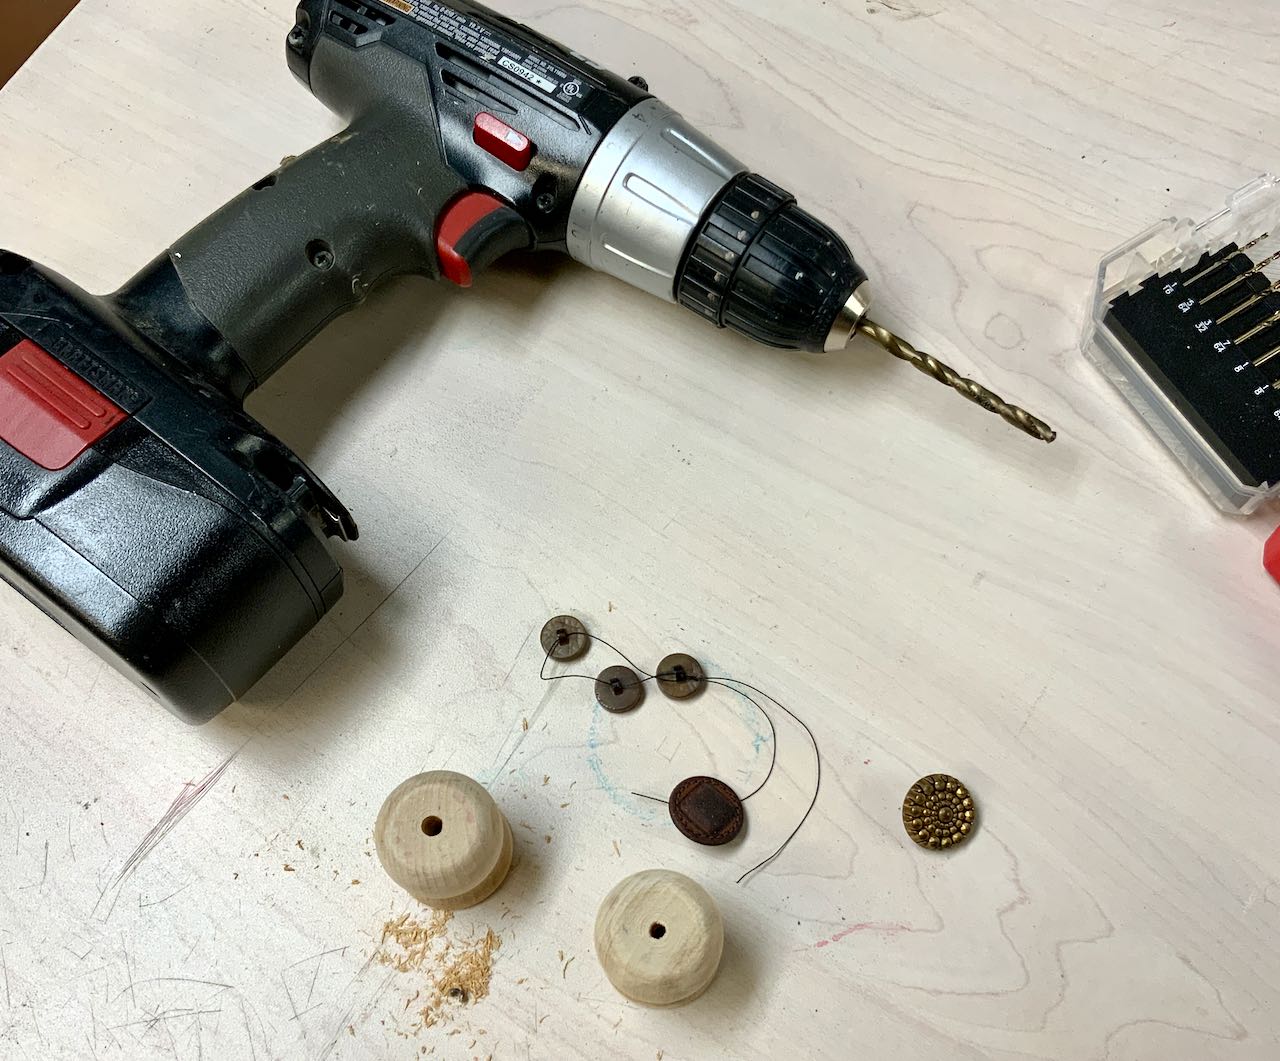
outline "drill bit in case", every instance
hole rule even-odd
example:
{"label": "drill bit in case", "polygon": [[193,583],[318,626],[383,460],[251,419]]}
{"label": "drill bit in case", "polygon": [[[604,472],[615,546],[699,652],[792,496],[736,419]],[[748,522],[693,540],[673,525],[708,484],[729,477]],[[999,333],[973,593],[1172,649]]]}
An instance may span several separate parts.
{"label": "drill bit in case", "polygon": [[1229,197],[1226,208],[1201,223],[1170,219],[1155,226],[1103,258],[1082,343],[1085,354],[1113,383],[1217,505],[1228,513],[1246,514],[1280,493],[1280,179],[1266,174]]}

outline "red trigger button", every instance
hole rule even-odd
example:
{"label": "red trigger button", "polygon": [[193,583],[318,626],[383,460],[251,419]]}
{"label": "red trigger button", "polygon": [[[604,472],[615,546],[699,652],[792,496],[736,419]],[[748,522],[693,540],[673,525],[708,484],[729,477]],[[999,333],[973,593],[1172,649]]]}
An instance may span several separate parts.
{"label": "red trigger button", "polygon": [[498,211],[504,209],[505,204],[494,196],[481,192],[468,192],[448,206],[440,218],[437,233],[436,246],[442,274],[449,280],[461,287],[470,287],[472,283],[472,271],[466,252],[470,249],[469,244],[481,242],[485,220]]}

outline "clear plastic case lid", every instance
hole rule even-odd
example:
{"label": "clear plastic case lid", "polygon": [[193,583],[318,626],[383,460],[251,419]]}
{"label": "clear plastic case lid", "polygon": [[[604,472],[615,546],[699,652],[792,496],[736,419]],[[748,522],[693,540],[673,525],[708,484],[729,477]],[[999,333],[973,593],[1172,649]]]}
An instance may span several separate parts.
{"label": "clear plastic case lid", "polygon": [[1246,514],[1280,493],[1280,357],[1270,349],[1280,343],[1280,320],[1267,324],[1273,312],[1280,313],[1280,288],[1268,290],[1280,268],[1270,269],[1272,255],[1280,263],[1280,178],[1266,174],[1228,197],[1226,207],[1205,220],[1168,219],[1153,226],[1102,258],[1082,341],[1083,352],[1111,381],[1215,503],[1227,513]]}

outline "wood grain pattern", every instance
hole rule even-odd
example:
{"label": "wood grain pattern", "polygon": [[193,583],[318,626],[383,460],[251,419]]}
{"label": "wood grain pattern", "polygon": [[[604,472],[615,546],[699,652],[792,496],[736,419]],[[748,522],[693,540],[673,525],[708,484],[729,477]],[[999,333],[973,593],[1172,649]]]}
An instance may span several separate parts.
{"label": "wood grain pattern", "polygon": [[704,888],[689,877],[669,870],[645,870],[621,880],[602,901],[595,921],[594,942],[597,960],[614,987],[632,1001],[655,1007],[684,1005],[702,996],[716,976],[724,949],[724,924],[719,910]]}
{"label": "wood grain pattern", "polygon": [[374,843],[381,864],[391,879],[424,904],[439,910],[457,910],[471,907],[491,897],[506,877],[513,857],[513,840],[509,824],[488,792],[473,779],[451,771],[430,771],[410,777],[395,788],[384,801],[374,826]]}
{"label": "wood grain pattern", "polygon": [[[194,732],[170,719],[11,591],[0,592],[0,702],[4,715],[0,849],[0,1054],[22,1057],[409,1057],[628,1057],[1273,1058],[1280,1049],[1280,838],[1268,802],[1280,749],[1275,689],[1280,597],[1257,563],[1277,513],[1240,522],[1219,516],[1077,351],[1095,264],[1112,247],[1166,214],[1200,217],[1277,158],[1280,27],[1274,1],[750,0],[667,2],[503,0],[504,10],[626,74],[643,72],[663,99],[844,231],[874,281],[883,322],[1053,423],[1062,436],[1051,448],[1028,440],[864,343],[835,358],[784,357],[708,330],[691,315],[573,265],[517,260],[461,292],[406,280],[334,325],[252,400],[250,409],[322,475],[362,521],[342,605],[239,706]],[[338,125],[288,74],[281,53],[292,0],[85,0],[0,95],[0,245],[30,253],[92,290],[111,289],[216,206]],[[410,903],[378,869],[369,827],[386,792],[428,765],[476,776],[510,812],[518,865],[491,903],[466,916],[502,935],[489,998],[438,1027],[410,1033],[415,979],[371,963],[384,922]],[[719,688],[684,706],[654,696],[630,716],[603,716],[587,682],[538,683],[541,624],[570,610],[648,669],[673,650],[771,691],[814,726],[827,769],[814,817],[787,854],[739,889],[731,882],[784,838],[810,797],[814,764],[804,735],[779,722],[779,773],[754,800],[744,838],[714,852],[687,844],[658,806],[630,797],[705,772],[747,792],[768,766],[767,732],[751,706]],[[592,911],[617,879],[657,864],[704,881],[730,926],[722,972],[697,1006],[642,1012],[616,996],[592,956]],[[901,829],[901,795],[916,778],[939,770],[963,778],[982,803],[982,829],[952,856],[919,851]],[[599,645],[575,665],[590,675],[618,661]]]}

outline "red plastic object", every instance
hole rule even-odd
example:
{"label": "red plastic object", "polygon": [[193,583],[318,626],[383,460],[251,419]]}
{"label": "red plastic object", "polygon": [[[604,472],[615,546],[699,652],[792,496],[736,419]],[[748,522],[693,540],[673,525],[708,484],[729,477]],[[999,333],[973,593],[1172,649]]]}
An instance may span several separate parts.
{"label": "red plastic object", "polygon": [[1264,550],[1264,565],[1266,570],[1280,583],[1280,529],[1278,529],[1268,541]]}
{"label": "red plastic object", "polygon": [[515,170],[522,171],[528,167],[533,155],[533,145],[527,136],[488,112],[481,112],[476,117],[473,130],[473,138],[476,144]]}
{"label": "red plastic object", "polygon": [[472,285],[472,270],[465,256],[464,241],[473,228],[494,212],[503,208],[505,204],[494,196],[481,192],[471,192],[463,195],[450,205],[441,216],[437,234],[437,251],[443,275],[458,286],[466,288]]}
{"label": "red plastic object", "polygon": [[127,414],[85,381],[30,340],[24,340],[0,357],[0,438],[42,468],[52,471],[61,470],[126,418]]}

